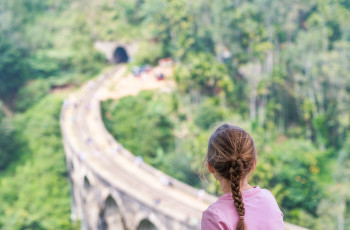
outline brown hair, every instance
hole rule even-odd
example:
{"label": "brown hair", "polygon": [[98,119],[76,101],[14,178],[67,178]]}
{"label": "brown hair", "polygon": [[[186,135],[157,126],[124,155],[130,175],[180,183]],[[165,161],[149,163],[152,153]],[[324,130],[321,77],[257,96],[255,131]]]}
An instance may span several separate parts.
{"label": "brown hair", "polygon": [[231,186],[233,201],[239,216],[239,221],[237,226],[237,230],[242,230],[246,229],[244,221],[245,211],[244,205],[240,188],[240,181],[245,178],[252,169],[256,158],[256,151],[253,139],[246,131],[239,127],[228,124],[224,124],[215,130],[209,140],[207,154],[207,162],[214,167],[215,171],[223,177],[231,182]]}

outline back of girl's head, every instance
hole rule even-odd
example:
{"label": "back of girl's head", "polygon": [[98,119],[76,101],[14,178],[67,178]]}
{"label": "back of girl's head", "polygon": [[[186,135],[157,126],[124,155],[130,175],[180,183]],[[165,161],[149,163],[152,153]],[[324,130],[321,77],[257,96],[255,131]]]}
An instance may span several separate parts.
{"label": "back of girl's head", "polygon": [[247,176],[252,169],[256,158],[256,151],[253,139],[246,131],[239,127],[228,124],[224,124],[217,128],[209,139],[207,155],[207,160],[214,168],[217,173],[231,182],[231,187],[234,203],[240,218],[237,227],[238,230],[245,229],[244,221],[245,211],[242,195],[240,191],[240,181]]}
{"label": "back of girl's head", "polygon": [[229,171],[234,166],[240,166],[237,168],[240,178],[245,177],[253,167],[256,156],[256,152],[254,142],[251,136],[243,129],[237,126],[225,123],[217,128],[210,138],[208,143],[207,160],[215,169],[219,174],[227,179],[231,179]]}

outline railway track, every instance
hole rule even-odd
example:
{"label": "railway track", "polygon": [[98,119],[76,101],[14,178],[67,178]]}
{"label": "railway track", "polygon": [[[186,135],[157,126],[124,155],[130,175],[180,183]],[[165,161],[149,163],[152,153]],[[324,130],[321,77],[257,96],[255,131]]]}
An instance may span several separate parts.
{"label": "railway track", "polygon": [[[135,157],[125,149],[120,149],[119,153],[113,154],[109,153],[111,149],[115,149],[121,145],[111,138],[110,134],[106,134],[106,131],[102,123],[99,108],[99,101],[95,98],[100,86],[114,74],[107,74],[107,75],[83,88],[76,96],[73,107],[64,110],[62,115],[65,119],[61,120],[63,134],[65,143],[78,158],[84,158],[84,162],[92,171],[111,183],[112,186],[129,194],[136,199],[146,204],[176,220],[188,225],[189,220],[195,220],[199,223],[202,211],[210,204],[210,201],[205,201],[196,196],[197,190],[193,189],[190,194],[183,190],[177,188],[176,184],[182,183],[171,178],[154,169],[147,169],[147,166],[140,167],[135,164]],[[160,180],[160,175],[172,182],[172,186],[165,186]],[[159,198],[160,203],[156,205],[153,202]],[[66,118],[73,117],[75,121],[71,122]],[[121,71],[117,77],[123,76]],[[122,65],[118,70],[123,69]]]}

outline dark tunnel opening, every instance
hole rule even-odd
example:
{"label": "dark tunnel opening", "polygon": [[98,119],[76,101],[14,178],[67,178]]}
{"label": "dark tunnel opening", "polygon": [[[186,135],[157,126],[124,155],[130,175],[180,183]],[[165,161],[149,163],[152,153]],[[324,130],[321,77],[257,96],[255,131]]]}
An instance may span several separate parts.
{"label": "dark tunnel opening", "polygon": [[113,54],[114,62],[118,64],[119,63],[124,63],[128,62],[129,58],[129,57],[124,47],[120,46],[118,46],[115,50]]}

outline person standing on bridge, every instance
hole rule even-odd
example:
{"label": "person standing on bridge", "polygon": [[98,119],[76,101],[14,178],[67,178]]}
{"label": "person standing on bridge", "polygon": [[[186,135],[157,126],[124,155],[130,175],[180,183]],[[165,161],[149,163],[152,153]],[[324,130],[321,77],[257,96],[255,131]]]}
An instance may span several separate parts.
{"label": "person standing on bridge", "polygon": [[257,154],[254,142],[251,136],[244,129],[228,124],[223,124],[213,133],[209,140],[206,160],[209,172],[219,181],[223,194],[218,200],[207,208],[202,215],[201,230],[208,230],[279,230],[284,229],[283,215],[272,193],[266,189],[260,189],[259,186],[252,186],[248,184],[248,174],[255,169],[257,162]]}

